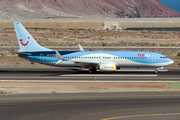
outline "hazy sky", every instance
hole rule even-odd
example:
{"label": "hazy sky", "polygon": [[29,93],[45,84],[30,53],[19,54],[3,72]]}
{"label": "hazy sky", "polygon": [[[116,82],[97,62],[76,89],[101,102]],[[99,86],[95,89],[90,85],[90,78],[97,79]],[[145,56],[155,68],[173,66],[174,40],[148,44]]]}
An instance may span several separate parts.
{"label": "hazy sky", "polygon": [[180,12],[180,0],[159,0],[160,2],[171,8]]}

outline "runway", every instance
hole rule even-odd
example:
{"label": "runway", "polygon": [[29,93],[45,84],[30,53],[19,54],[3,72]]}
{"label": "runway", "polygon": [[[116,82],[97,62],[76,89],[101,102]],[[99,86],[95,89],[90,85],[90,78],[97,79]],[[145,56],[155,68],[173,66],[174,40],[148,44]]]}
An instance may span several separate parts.
{"label": "runway", "polygon": [[180,69],[174,69],[160,70],[158,74],[155,74],[154,70],[152,69],[142,69],[138,70],[134,69],[124,69],[114,72],[99,72],[99,71],[95,74],[89,74],[87,70],[79,70],[79,68],[62,68],[54,67],[50,67],[48,68],[0,68],[0,81],[17,80],[28,81],[26,80],[35,81],[42,81],[44,80],[49,81],[47,80],[56,81],[67,81],[71,82],[82,81],[111,81],[109,82],[116,81],[156,81],[180,81]]}
{"label": "runway", "polygon": [[0,114],[1,112],[0,119],[3,120],[34,120],[93,120],[121,120],[119,119],[128,120],[150,120],[154,119],[163,120],[179,120],[180,116],[180,92],[128,92],[126,93],[100,93],[78,94],[55,94],[23,95],[0,95]]}
{"label": "runway", "polygon": [[[163,120],[167,120],[171,119],[175,120],[179,120],[180,116],[180,92],[126,92],[114,93],[90,93],[54,94],[47,94],[13,95],[0,95],[0,119],[5,120],[12,120],[16,119],[21,120],[41,120],[39,119],[48,120],[91,120],[118,120],[122,119],[127,120],[150,120],[154,119]],[[85,70],[80,70],[77,68],[71,69],[73,68],[0,68],[0,82],[6,81],[7,82],[11,81],[22,82],[30,81],[35,82],[75,82],[169,82],[180,81],[180,69],[174,69],[162,70],[156,75],[153,70],[141,69],[143,70],[133,70],[125,69],[121,71],[104,73],[98,72],[95,74],[90,74]]]}

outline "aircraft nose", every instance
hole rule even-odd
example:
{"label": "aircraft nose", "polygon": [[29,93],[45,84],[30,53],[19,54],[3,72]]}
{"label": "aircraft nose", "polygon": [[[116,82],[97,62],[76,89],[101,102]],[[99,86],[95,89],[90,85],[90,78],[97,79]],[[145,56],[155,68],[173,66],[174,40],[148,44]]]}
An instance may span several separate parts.
{"label": "aircraft nose", "polygon": [[174,64],[174,61],[170,59],[168,60],[169,64]]}
{"label": "aircraft nose", "polygon": [[174,62],[175,61],[171,60],[171,64],[174,64]]}

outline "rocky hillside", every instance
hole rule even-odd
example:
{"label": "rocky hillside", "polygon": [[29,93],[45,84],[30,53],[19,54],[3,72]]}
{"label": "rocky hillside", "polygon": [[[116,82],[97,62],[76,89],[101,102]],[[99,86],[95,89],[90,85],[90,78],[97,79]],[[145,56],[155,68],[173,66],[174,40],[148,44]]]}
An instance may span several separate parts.
{"label": "rocky hillside", "polygon": [[142,18],[147,17],[167,17],[169,12],[169,17],[180,17],[180,12],[178,12],[164,5],[158,0],[0,0],[0,19],[17,19],[38,18],[64,18],[68,17],[87,18],[95,18],[99,16],[100,17],[106,18],[129,17],[129,18],[136,17]]}

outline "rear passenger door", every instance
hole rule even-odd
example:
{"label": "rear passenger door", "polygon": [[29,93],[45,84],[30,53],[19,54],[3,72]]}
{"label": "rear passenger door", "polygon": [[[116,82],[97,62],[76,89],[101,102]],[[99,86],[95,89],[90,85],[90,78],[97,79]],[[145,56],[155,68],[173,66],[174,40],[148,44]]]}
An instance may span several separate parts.
{"label": "rear passenger door", "polygon": [[156,55],[152,55],[152,62],[154,62],[155,64],[156,60]]}

